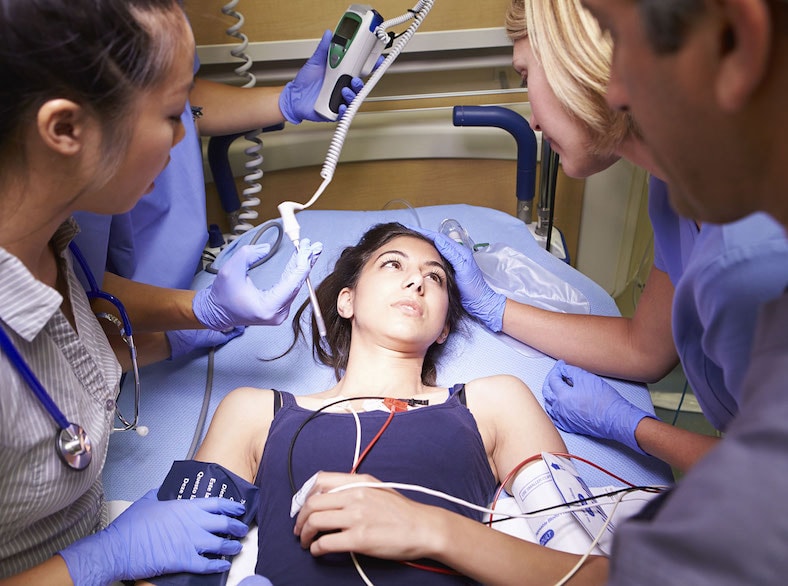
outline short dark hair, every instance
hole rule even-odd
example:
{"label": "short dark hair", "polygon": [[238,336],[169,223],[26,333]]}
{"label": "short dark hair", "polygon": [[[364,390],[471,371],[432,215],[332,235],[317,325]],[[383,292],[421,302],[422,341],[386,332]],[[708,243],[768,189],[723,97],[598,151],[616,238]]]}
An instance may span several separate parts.
{"label": "short dark hair", "polygon": [[657,53],[666,54],[674,52],[682,47],[687,32],[694,21],[705,9],[703,0],[637,0],[642,21],[648,40],[652,47]]}
{"label": "short dark hair", "polygon": [[[430,240],[421,234],[397,222],[376,224],[366,232],[357,244],[344,249],[336,263],[334,269],[320,284],[316,289],[317,298],[326,323],[327,335],[327,349],[322,345],[314,317],[311,317],[313,351],[319,361],[333,368],[336,378],[340,379],[346,368],[349,355],[351,336],[351,322],[339,315],[336,305],[339,293],[344,287],[354,288],[357,284],[363,268],[376,250],[395,238],[404,236],[422,239],[433,244]],[[447,287],[449,303],[447,321],[451,331],[457,330],[464,312],[452,265],[444,259],[447,275]],[[424,385],[435,385],[437,376],[437,360],[445,348],[444,344],[432,343],[425,356],[421,376]],[[293,322],[294,344],[301,332],[301,316],[309,305],[307,300],[295,314]]]}

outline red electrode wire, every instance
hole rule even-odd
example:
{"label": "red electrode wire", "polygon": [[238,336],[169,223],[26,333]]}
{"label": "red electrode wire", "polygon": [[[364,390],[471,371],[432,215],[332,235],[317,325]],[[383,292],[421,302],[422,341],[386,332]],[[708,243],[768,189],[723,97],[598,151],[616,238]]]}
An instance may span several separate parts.
{"label": "red electrode wire", "polygon": [[[386,398],[383,404],[390,409],[389,416],[377,433],[363,451],[349,473],[355,474],[360,464],[378,441],[393,419],[395,413],[407,411],[408,407],[407,402],[399,400]],[[435,566],[430,566],[407,561],[399,561],[403,564],[421,570],[450,575],[463,575],[448,568],[443,568]]]}
{"label": "red electrode wire", "polygon": [[[502,480],[496,492],[492,503],[490,509],[494,510],[498,499],[506,484],[526,465],[541,458],[541,453],[530,457],[524,460],[514,467],[510,473]],[[579,456],[573,454],[558,452],[551,452],[552,455],[574,459],[581,461],[603,472],[609,476],[630,487],[635,489],[636,485],[618,476],[607,469],[591,461]],[[487,525],[492,528],[493,520],[493,515],[491,512]]]}

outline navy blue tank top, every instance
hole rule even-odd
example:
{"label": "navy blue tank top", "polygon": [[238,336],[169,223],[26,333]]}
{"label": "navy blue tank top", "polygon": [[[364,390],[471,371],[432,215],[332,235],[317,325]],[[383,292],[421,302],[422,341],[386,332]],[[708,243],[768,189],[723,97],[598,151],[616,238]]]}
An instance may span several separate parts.
{"label": "navy blue tank top", "polygon": [[[474,418],[458,398],[459,392],[453,392],[446,402],[395,414],[390,424],[358,468],[358,472],[371,474],[380,480],[416,484],[444,492],[486,507],[493,498],[497,483],[489,465],[484,445]],[[293,395],[282,392],[282,406],[273,418],[255,482],[260,489],[261,501],[258,511],[258,556],[256,573],[269,578],[275,586],[341,584],[363,584],[348,554],[333,554],[316,558],[302,548],[293,533],[295,520],[289,517],[292,494],[289,478],[288,454],[292,439],[304,421],[314,413],[297,405]],[[298,434],[292,453],[292,469],[296,490],[317,471],[349,472],[352,466],[356,439],[356,422],[350,413],[322,412],[309,421]],[[358,555],[359,564],[375,586],[401,584],[452,585],[477,583],[469,578],[416,569],[397,562],[377,559]],[[363,451],[388,418],[388,411],[358,412],[361,423]],[[408,490],[406,496],[420,502],[438,506],[481,521],[482,514],[451,502]],[[462,392],[463,384],[452,388]]]}

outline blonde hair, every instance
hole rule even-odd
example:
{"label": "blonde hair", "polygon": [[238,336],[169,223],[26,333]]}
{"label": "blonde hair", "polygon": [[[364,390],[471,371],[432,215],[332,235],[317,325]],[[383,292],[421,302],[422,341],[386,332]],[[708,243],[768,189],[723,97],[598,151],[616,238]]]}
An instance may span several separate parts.
{"label": "blonde hair", "polygon": [[512,41],[528,38],[534,55],[543,68],[550,87],[562,106],[575,118],[587,126],[591,133],[595,154],[611,154],[635,129],[629,114],[612,110],[606,102],[605,96],[611,70],[612,42],[600,29],[594,17],[576,0],[511,0],[505,19],[506,32]]}

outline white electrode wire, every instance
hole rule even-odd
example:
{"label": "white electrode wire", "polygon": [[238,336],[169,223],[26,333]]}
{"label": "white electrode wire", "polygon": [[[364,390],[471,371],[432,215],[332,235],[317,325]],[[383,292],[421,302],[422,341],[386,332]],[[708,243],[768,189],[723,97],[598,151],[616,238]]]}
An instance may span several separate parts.
{"label": "white electrode wire", "polygon": [[618,506],[622,501],[626,493],[623,493],[618,496],[612,509],[608,515],[606,520],[586,552],[583,555],[574,567],[560,580],[554,586],[563,586],[575,575],[585,562],[604,534],[608,527]]}
{"label": "white electrode wire", "polygon": [[[332,493],[355,488],[368,488],[406,490],[410,490],[434,496],[484,513],[502,515],[489,508],[477,505],[443,492],[412,484],[392,482],[357,482],[336,487],[327,493]],[[577,563],[555,586],[562,586],[573,577],[590,555],[607,529],[617,508],[628,493],[620,493],[614,503],[591,503],[587,504],[563,505],[567,511],[584,510],[599,506],[614,505],[608,516],[605,522],[586,552]],[[531,518],[555,515],[555,510],[551,510],[537,513],[506,514],[505,517],[512,518]],[[355,554],[351,551],[351,556],[357,569],[367,586],[372,586],[356,561]],[[650,500],[636,497],[628,500]]]}
{"label": "white electrode wire", "polygon": [[[630,493],[622,493],[621,498],[614,503],[597,502],[589,503],[562,504],[543,511],[531,513],[502,513],[493,509],[478,505],[440,491],[413,484],[393,482],[356,482],[336,487],[327,493],[332,493],[355,488],[368,488],[404,490],[409,490],[422,493],[449,501],[483,513],[496,515],[505,519],[525,519],[556,515],[555,509],[560,508],[567,512],[585,510],[597,507],[603,507],[613,505],[615,510],[621,500]],[[626,499],[628,502],[638,500],[649,501],[650,499],[638,496]],[[604,495],[596,495],[588,499],[597,498]],[[612,517],[612,512],[608,517]]]}
{"label": "white electrode wire", "polygon": [[[356,410],[353,408],[351,403],[347,403],[347,408],[352,414],[355,422],[356,430],[356,439],[352,466],[351,470],[355,470],[359,460],[361,449],[361,439],[362,439],[360,419]],[[364,571],[354,552],[350,552],[350,555],[356,570],[359,575],[364,582],[366,586],[374,586],[374,585]]]}

